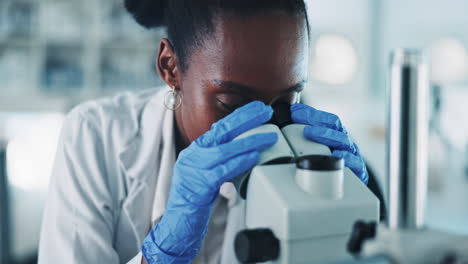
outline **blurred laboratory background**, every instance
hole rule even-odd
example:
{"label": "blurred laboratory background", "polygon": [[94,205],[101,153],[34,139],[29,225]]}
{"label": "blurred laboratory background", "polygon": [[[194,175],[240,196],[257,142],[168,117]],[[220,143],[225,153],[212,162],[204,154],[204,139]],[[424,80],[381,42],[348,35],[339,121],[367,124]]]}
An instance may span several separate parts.
{"label": "blurred laboratory background", "polygon": [[[51,169],[62,120],[68,110],[83,101],[122,92],[161,86],[162,82],[157,75],[154,64],[160,38],[166,36],[163,30],[146,30],[136,24],[124,10],[122,0],[39,0],[0,0],[0,263],[35,263],[37,252],[41,219]],[[388,76],[390,51],[399,47],[422,49],[430,67],[431,85],[431,112],[429,152],[429,181],[427,225],[441,229],[468,234],[468,210],[464,204],[468,199],[468,66],[468,0],[308,0],[312,37],[309,85],[303,95],[304,103],[338,114],[359,146],[369,165],[385,192],[386,186],[386,136]]]}

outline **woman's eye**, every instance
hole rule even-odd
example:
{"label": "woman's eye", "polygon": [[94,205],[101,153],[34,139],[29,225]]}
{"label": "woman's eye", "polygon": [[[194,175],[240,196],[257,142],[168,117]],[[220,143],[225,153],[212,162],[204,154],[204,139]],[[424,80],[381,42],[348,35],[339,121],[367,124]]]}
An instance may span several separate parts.
{"label": "woman's eye", "polygon": [[236,109],[248,103],[247,100],[244,99],[239,96],[233,95],[221,95],[216,98],[217,103],[224,111],[228,112],[232,112]]}
{"label": "woman's eye", "polygon": [[235,110],[235,107],[226,103],[225,103],[222,101],[218,99],[217,100],[218,104],[225,110],[229,112],[231,112]]}

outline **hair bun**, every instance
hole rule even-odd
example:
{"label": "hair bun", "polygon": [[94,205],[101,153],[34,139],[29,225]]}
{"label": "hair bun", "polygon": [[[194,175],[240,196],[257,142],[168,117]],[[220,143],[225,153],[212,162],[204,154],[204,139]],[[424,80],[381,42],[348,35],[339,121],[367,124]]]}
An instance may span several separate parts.
{"label": "hair bun", "polygon": [[124,0],[124,5],[127,10],[134,18],[139,24],[147,28],[151,28],[165,25],[165,20],[164,15],[166,7],[166,0]]}

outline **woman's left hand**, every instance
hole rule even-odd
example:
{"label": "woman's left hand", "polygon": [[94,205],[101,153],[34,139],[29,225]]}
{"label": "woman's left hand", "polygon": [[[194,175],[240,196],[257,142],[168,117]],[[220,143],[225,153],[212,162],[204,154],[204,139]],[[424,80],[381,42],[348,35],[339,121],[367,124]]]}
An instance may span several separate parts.
{"label": "woman's left hand", "polygon": [[365,163],[356,144],[351,140],[346,130],[343,126],[338,116],[327,112],[321,111],[309,106],[302,104],[293,104],[291,107],[292,119],[295,123],[307,125],[304,129],[304,136],[308,139],[331,148],[333,156],[343,158],[345,162],[345,166],[351,169],[354,173],[363,183],[368,184],[368,174]]}

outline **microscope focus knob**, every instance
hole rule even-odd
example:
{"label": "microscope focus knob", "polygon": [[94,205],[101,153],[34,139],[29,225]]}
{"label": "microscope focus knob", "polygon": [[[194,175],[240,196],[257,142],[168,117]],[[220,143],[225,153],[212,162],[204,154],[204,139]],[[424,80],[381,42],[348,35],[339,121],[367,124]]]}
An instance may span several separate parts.
{"label": "microscope focus knob", "polygon": [[280,251],[280,244],[278,240],[270,229],[252,229],[250,230],[244,230],[240,232],[236,235],[234,246],[235,246],[235,252],[238,259],[242,263],[259,263],[268,261],[272,261],[278,259]]}
{"label": "microscope focus knob", "polygon": [[360,253],[365,242],[369,239],[375,238],[377,230],[377,225],[375,222],[371,222],[367,223],[363,221],[359,220],[353,225],[353,229],[351,235],[351,236],[348,242],[347,247],[348,252],[352,254],[358,254]]}

